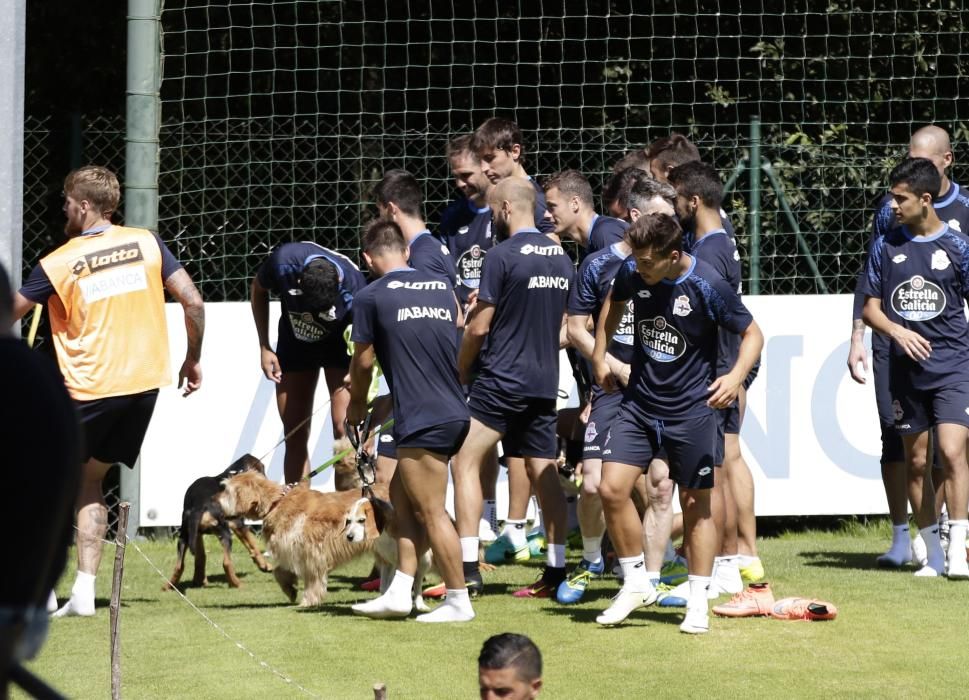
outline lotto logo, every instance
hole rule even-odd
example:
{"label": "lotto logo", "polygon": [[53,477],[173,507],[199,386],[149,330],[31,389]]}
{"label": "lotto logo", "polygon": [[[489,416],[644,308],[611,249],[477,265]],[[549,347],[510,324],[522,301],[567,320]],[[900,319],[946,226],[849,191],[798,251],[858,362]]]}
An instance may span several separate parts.
{"label": "lotto logo", "polygon": [[92,274],[120,265],[124,265],[144,259],[138,243],[134,242],[127,244],[94,252],[69,263],[72,273],[76,276],[81,276],[86,266]]}

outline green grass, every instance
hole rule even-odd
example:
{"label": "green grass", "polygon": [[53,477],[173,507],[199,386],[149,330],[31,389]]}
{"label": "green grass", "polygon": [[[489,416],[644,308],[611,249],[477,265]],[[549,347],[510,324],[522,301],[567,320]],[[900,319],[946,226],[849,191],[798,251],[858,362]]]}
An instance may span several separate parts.
{"label": "green grass", "polygon": [[[213,539],[208,538],[210,587],[185,591],[201,611],[254,654],[257,661],[227,639],[173,592],[161,592],[162,579],[132,546],[127,553],[121,625],[124,698],[274,698],[307,697],[258,662],[264,663],[322,698],[371,698],[373,682],[385,682],[392,700],[476,697],[476,658],[482,641],[491,634],[507,630],[529,634],[541,648],[545,659],[545,698],[605,698],[950,697],[964,695],[969,681],[969,583],[916,579],[909,573],[874,569],[874,558],[891,538],[887,526],[850,523],[835,532],[788,533],[761,541],[761,551],[776,598],[797,594],[830,600],[840,608],[838,620],[828,623],[784,622],[768,619],[712,620],[710,634],[695,638],[678,632],[681,612],[652,608],[634,613],[625,626],[606,629],[593,622],[615,591],[614,578],[593,582],[582,605],[567,608],[548,601],[513,599],[509,591],[533,581],[539,565],[508,566],[486,576],[486,595],[475,603],[477,619],[464,625],[424,625],[408,621],[374,621],[353,617],[348,605],[368,597],[353,588],[369,570],[369,561],[360,560],[332,575],[329,598],[322,609],[306,611],[287,605],[270,575],[260,573],[238,550],[235,557],[245,588],[230,591],[225,585]],[[95,618],[53,620],[47,644],[29,668],[70,697],[103,698],[110,695],[108,610],[113,549],[107,546],[97,589],[99,610]],[[166,575],[171,573],[175,547],[171,540],[136,543]],[[71,570],[58,585],[59,599],[66,597],[74,577]]]}

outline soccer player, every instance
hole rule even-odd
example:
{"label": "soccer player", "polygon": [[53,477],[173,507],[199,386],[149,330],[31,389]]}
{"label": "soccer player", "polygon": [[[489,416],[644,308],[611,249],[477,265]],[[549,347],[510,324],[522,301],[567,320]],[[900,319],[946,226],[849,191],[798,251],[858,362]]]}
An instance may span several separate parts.
{"label": "soccer player", "polygon": [[[665,448],[674,480],[679,484],[689,568],[690,591],[686,615],[679,629],[687,633],[705,633],[709,628],[707,596],[717,539],[710,512],[710,490],[713,484],[713,460],[717,429],[715,410],[732,405],[763,346],[763,334],[735,292],[710,266],[682,251],[682,229],[672,217],[661,213],[638,218],[626,234],[633,253],[617,275],[612,292],[604,304],[596,330],[593,365],[597,382],[607,391],[616,389],[616,381],[605,360],[608,343],[618,327],[630,298],[634,304],[635,353],[630,381],[602,450],[603,467],[600,491],[608,529],[624,573],[624,584],[611,606],[596,618],[600,624],[617,624],[637,608],[654,602],[657,594],[645,572],[641,524],[629,496],[640,473],[660,450]],[[718,330],[721,326],[742,336],[737,362],[728,374],[716,376]]]}
{"label": "soccer player", "polygon": [[569,238],[591,253],[608,247],[622,240],[629,223],[610,216],[601,216],[595,212],[592,191],[587,179],[577,170],[565,170],[550,177],[545,183],[546,206],[555,226],[555,232],[561,239]]}
{"label": "soccer player", "polygon": [[647,167],[629,167],[614,173],[606,183],[601,196],[603,210],[615,218],[630,221],[630,212],[628,206],[628,200],[631,190],[638,181],[645,178],[650,178]]}
{"label": "soccer player", "polygon": [[472,367],[480,354],[481,369],[470,391],[471,427],[466,441],[452,462],[455,491],[455,505],[466,583],[481,589],[478,565],[478,526],[482,502],[478,473],[482,460],[501,438],[510,453],[523,455],[529,475],[544,514],[549,544],[547,554],[548,564],[541,578],[533,585],[515,593],[519,597],[549,596],[564,578],[566,507],[554,462],[558,452],[556,433],[559,343],[566,300],[574,271],[563,249],[534,227],[535,189],[525,178],[507,177],[488,194],[496,232],[504,240],[486,256],[476,310],[465,329],[458,361],[463,383],[468,383]]}
{"label": "soccer player", "polygon": [[[921,539],[911,540],[908,523],[908,501],[912,504],[913,512],[918,511],[923,498],[932,499],[934,494],[925,493],[907,478],[901,439],[895,430],[891,398],[888,387],[888,360],[890,340],[878,334],[872,334],[872,365],[882,441],[881,473],[893,529],[893,540],[890,549],[876,559],[879,565],[887,567],[900,567],[912,561],[914,550],[925,549]],[[936,166],[940,176],[940,188],[932,203],[939,219],[948,223],[951,230],[969,235],[969,198],[958,184],[949,179],[945,172],[952,166],[953,158],[949,137],[945,130],[933,125],[916,130],[910,140],[908,156],[927,158]],[[850,375],[857,383],[866,384],[867,354],[863,343],[865,326],[862,317],[864,302],[863,286],[866,276],[864,268],[860,273],[854,299],[851,340],[848,361]],[[886,195],[879,203],[873,222],[872,241],[899,225],[891,206],[892,196]]]}
{"label": "soccer player", "polygon": [[[691,233],[688,240],[689,254],[711,265],[740,295],[742,286],[740,256],[734,240],[724,231],[720,214],[723,189],[719,176],[713,167],[699,161],[692,161],[669,170],[668,181],[676,189],[676,209],[681,225]],[[743,489],[752,484],[752,476],[740,450],[739,435],[746,399],[746,391],[756,375],[755,370],[746,378],[735,403],[717,412],[718,432],[715,465],[722,467],[716,474],[713,492],[714,517],[721,535],[720,556],[716,557],[710,593],[712,597],[725,593],[736,594],[743,590],[738,558],[737,523],[740,515],[732,492],[735,482]],[[740,337],[720,327],[717,367],[718,376],[729,372],[736,362]],[[743,516],[755,522],[751,499],[749,512],[746,507]]]}
{"label": "soccer player", "polygon": [[542,658],[539,649],[527,636],[513,633],[502,633],[488,638],[484,643],[478,658],[479,687],[481,700],[532,700],[539,695],[542,685]]}
{"label": "soccer player", "polygon": [[509,177],[523,178],[530,182],[535,190],[534,226],[541,232],[549,234],[554,233],[554,225],[546,213],[545,195],[540,185],[530,177],[524,167],[525,160],[524,141],[523,136],[516,123],[500,118],[494,117],[485,121],[473,132],[470,145],[480,160],[482,170],[492,183],[496,184]]}
{"label": "soccer player", "polygon": [[[583,557],[568,579],[559,586],[555,597],[561,604],[579,603],[592,578],[602,574],[604,567],[601,550],[601,542],[605,527],[598,491],[601,475],[601,452],[606,435],[616,416],[622,396],[620,392],[607,393],[594,383],[590,393],[591,410],[586,425],[582,458],[582,482],[577,511],[583,546]],[[589,329],[594,327],[604,300],[611,290],[613,279],[630,252],[629,244],[622,239],[605,248],[588,255],[579,266],[574,285],[569,295],[567,325],[570,344],[588,360],[592,359],[595,339]],[[632,304],[627,302],[627,309],[608,348],[605,361],[624,388],[628,382],[633,354],[634,337]],[[649,539],[656,529],[653,524],[657,514],[647,515],[647,569],[656,573],[648,578],[659,579],[664,545],[669,538],[672,488],[666,492],[665,512],[667,524],[658,551],[658,558],[650,558]],[[671,203],[659,194],[660,188],[671,189],[648,178],[641,183],[653,183],[655,195],[650,198],[643,197],[635,203],[645,213],[673,211]],[[663,471],[666,467],[656,464],[651,466],[650,474]],[[647,494],[653,492],[647,486]]]}
{"label": "soccer player", "polygon": [[394,432],[398,464],[390,485],[398,526],[398,568],[387,591],[375,600],[352,606],[355,613],[373,617],[406,617],[412,609],[414,579],[425,531],[447,589],[445,602],[437,609],[416,619],[423,622],[470,621],[474,616],[463,577],[458,537],[445,506],[448,477],[447,463],[467,435],[469,414],[457,373],[457,325],[460,309],[448,280],[407,266],[407,244],[397,223],[380,220],[369,223],[362,236],[363,253],[369,268],[380,277],[356,294],[353,330],[354,353],[350,370],[351,381],[348,420],[357,425],[365,418],[375,359],[380,363],[394,399]]}
{"label": "soccer player", "polygon": [[[966,441],[969,436],[969,330],[963,310],[963,300],[969,296],[969,241],[940,220],[932,202],[941,185],[941,176],[931,159],[909,157],[890,172],[891,209],[900,225],[874,239],[866,264],[864,323],[891,340],[888,359],[889,385],[895,427],[902,439],[909,480],[931,492],[932,481],[928,455],[931,428],[936,427],[937,447],[945,472],[945,498],[949,516],[948,578],[969,579],[965,547],[969,498],[969,468],[966,461]],[[941,544],[933,499],[923,498],[914,516],[926,546],[927,564],[916,572],[916,576],[937,576],[944,573],[946,560]]]}
{"label": "soccer player", "polygon": [[64,184],[67,241],[41,260],[15,297],[13,319],[18,320],[36,303],[47,305],[57,358],[69,393],[76,403],[84,435],[80,487],[77,499],[77,575],[69,600],[54,616],[92,616],[95,612],[95,581],[107,526],[107,511],[102,492],[102,480],[114,462],[133,468],[157,400],[159,388],[171,382],[164,291],[168,291],[183,307],[188,348],[178,375],[178,387],[185,386],[184,397],[199,389],[202,379],[200,357],[204,328],[203,300],[188,275],[157,235],[147,230],[113,225],[110,220],[120,201],[120,185],[114,173],[100,166],[85,166],[69,173]]}
{"label": "soccer player", "polygon": [[[261,354],[260,362],[265,377],[275,383],[276,402],[285,437],[284,476],[286,483],[296,483],[310,472],[308,445],[314,397],[321,367],[330,396],[330,412],[334,440],[342,437],[348,394],[342,383],[350,363],[342,333],[351,322],[353,295],[366,285],[365,278],[354,263],[344,256],[313,242],[288,242],[275,249],[257,271],[251,283],[251,308]],[[281,307],[275,351],[269,341],[269,308],[270,292],[278,295]]]}

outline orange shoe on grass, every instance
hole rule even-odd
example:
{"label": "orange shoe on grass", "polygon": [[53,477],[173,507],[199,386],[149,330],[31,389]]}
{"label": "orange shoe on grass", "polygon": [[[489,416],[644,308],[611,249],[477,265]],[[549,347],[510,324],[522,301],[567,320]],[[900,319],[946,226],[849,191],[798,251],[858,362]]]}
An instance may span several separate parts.
{"label": "orange shoe on grass", "polygon": [[837,616],[837,609],[832,603],[815,599],[789,597],[777,601],[771,608],[771,617],[782,620],[809,620],[813,621],[832,620]]}
{"label": "orange shoe on grass", "polygon": [[770,616],[775,600],[768,582],[751,584],[748,588],[735,595],[726,603],[713,607],[713,612],[719,616],[735,618],[757,616]]}

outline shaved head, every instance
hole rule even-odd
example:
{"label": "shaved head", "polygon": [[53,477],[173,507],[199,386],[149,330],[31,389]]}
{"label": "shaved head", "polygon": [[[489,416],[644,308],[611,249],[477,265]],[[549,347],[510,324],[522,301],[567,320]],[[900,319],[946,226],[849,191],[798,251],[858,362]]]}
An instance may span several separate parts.
{"label": "shaved head", "polygon": [[944,172],[953,164],[953,157],[949,135],[944,129],[934,125],[929,125],[919,129],[911,136],[908,157],[913,158],[924,158],[930,160],[936,168],[942,178],[942,184],[938,195],[943,195],[949,187],[949,181]]}
{"label": "shaved head", "polygon": [[489,192],[489,204],[493,210],[500,209],[503,202],[508,202],[513,212],[533,216],[536,203],[536,192],[530,180],[516,177],[510,177],[502,180]]}

